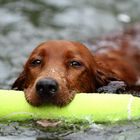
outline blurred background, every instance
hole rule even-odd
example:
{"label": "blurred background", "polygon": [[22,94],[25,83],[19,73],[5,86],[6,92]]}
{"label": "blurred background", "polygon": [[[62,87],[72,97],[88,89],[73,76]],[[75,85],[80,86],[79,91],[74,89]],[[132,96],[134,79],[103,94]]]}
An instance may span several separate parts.
{"label": "blurred background", "polygon": [[140,0],[78,0],[0,0],[0,89],[8,89],[15,79],[22,68],[24,63],[26,60],[32,49],[36,47],[40,42],[51,39],[61,39],[74,40],[84,42],[86,42],[104,34],[115,31],[121,30],[124,26],[138,22],[140,17]]}

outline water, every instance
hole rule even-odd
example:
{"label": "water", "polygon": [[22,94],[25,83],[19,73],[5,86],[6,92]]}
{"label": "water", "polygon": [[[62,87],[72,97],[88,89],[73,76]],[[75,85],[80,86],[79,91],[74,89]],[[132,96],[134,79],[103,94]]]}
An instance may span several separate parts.
{"label": "water", "polygon": [[[0,89],[10,89],[11,85],[16,78],[18,74],[22,69],[23,65],[31,51],[41,42],[46,40],[53,39],[63,39],[74,40],[84,42],[94,39],[94,38],[113,31],[120,30],[125,26],[129,24],[132,24],[140,20],[139,18],[140,12],[140,0],[104,0],[106,1],[100,0],[48,0],[0,0]],[[24,139],[31,140],[38,139],[36,140],[59,139],[74,139],[78,140],[91,139],[108,139],[106,140],[117,139],[121,140],[130,139],[140,139],[139,134],[139,123],[131,123],[122,125],[114,126],[101,126],[99,125],[93,126],[89,129],[76,132],[72,132],[69,134],[64,133],[64,137],[55,134],[55,133],[44,132],[36,128],[32,129],[32,126],[26,129],[17,123],[12,123],[8,126],[3,124],[0,125],[0,140],[15,139]]]}

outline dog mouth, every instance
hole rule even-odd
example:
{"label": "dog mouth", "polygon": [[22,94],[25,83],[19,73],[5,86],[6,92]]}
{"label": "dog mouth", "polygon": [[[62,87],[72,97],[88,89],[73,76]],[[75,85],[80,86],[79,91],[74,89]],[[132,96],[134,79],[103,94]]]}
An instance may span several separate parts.
{"label": "dog mouth", "polygon": [[28,103],[34,106],[40,106],[50,104],[52,104],[56,106],[60,106],[60,107],[68,105],[73,99],[74,98],[76,93],[77,93],[77,90],[68,90],[67,87],[63,88],[63,91],[60,86],[59,89],[54,88],[50,87],[49,88],[49,94],[48,91],[46,92],[44,92],[44,89],[42,87],[38,89],[36,88],[38,88],[37,86],[30,88],[27,88],[25,91],[24,89],[25,95],[25,97]]}
{"label": "dog mouth", "polygon": [[62,79],[58,82],[59,81],[52,78],[46,77],[48,78],[41,78],[37,80],[34,84],[29,86],[24,92],[25,92],[25,97],[28,103],[34,106],[39,106],[43,105],[52,104],[58,106],[63,106],[67,105],[72,101],[75,96],[75,94],[79,91],[74,88],[75,87],[70,87],[70,85],[68,85],[66,81],[64,82],[62,82]]}

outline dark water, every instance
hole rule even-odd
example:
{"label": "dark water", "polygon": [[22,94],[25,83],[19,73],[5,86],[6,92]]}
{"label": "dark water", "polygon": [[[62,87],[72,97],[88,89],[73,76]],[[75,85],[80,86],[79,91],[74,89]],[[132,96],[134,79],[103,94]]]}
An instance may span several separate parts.
{"label": "dark water", "polygon": [[[125,26],[139,21],[140,15],[140,0],[73,0],[0,0],[0,89],[8,89],[11,85],[21,70],[23,65],[26,60],[32,49],[36,47],[40,42],[51,39],[62,39],[77,40],[83,42],[94,39],[95,37],[103,35],[116,30],[121,30]],[[15,139],[39,140],[62,139],[72,139],[77,140],[94,139],[117,140],[136,139],[134,140],[140,139],[139,133],[140,135],[139,123],[130,123],[122,125],[113,126],[99,125],[94,125],[92,124],[90,129],[84,130],[79,131],[74,133],[65,133],[61,135],[54,133],[44,132],[36,128],[32,128],[32,123],[29,123],[28,127],[24,127],[17,123],[12,123],[7,126],[7,124],[0,124],[0,140]]]}

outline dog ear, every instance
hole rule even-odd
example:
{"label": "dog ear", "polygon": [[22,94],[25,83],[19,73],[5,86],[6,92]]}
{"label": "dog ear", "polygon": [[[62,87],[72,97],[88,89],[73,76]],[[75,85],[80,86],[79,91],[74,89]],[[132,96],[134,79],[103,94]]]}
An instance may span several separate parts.
{"label": "dog ear", "polygon": [[112,81],[119,81],[120,79],[116,77],[116,75],[112,72],[110,71],[106,72],[108,71],[104,71],[104,69],[100,70],[101,69],[97,69],[95,73],[95,83],[97,88],[102,87],[100,86],[105,86],[106,85]]}
{"label": "dog ear", "polygon": [[25,79],[26,75],[24,69],[22,73],[20,73],[20,74],[18,78],[17,78],[12,86],[12,89],[15,90],[24,90],[25,86]]}
{"label": "dog ear", "polygon": [[107,85],[109,82],[114,81],[120,81],[119,77],[117,77],[117,75],[110,69],[104,64],[100,62],[96,61],[97,63],[96,62],[97,66],[96,64],[95,77],[95,83],[97,88],[99,88],[99,87]]}

